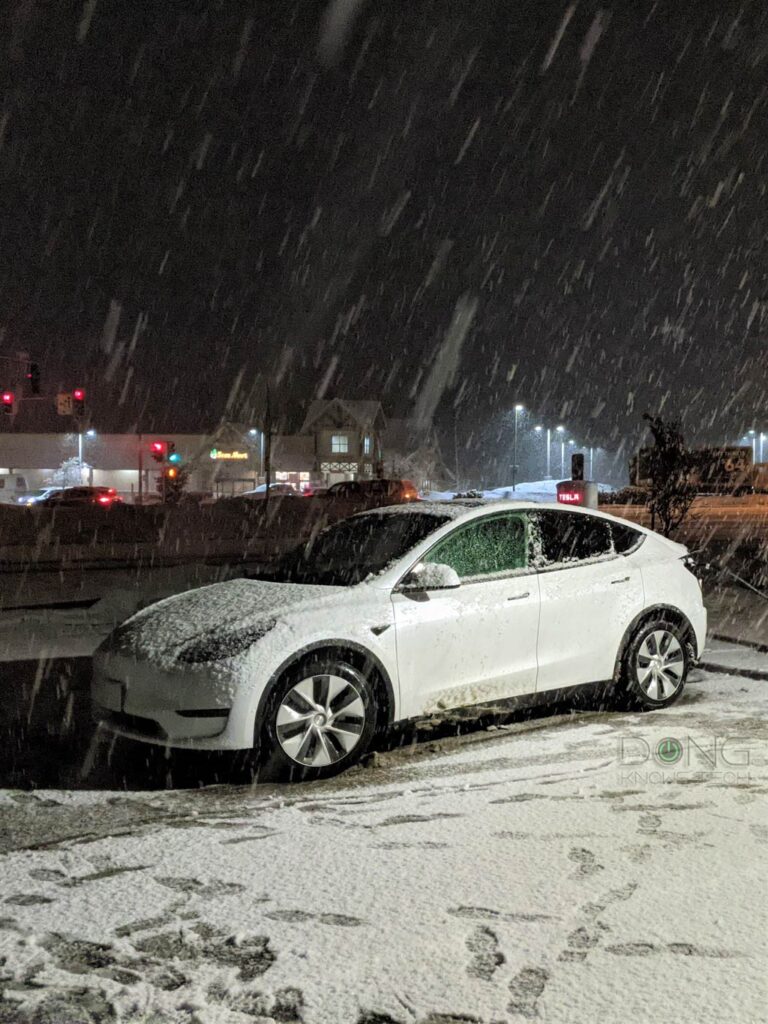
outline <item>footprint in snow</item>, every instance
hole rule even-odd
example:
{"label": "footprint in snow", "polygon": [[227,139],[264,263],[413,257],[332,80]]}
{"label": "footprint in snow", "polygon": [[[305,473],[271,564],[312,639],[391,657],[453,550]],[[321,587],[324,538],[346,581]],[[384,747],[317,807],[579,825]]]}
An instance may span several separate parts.
{"label": "footprint in snow", "polygon": [[593,852],[585,848],[577,848],[575,847],[570,850],[568,855],[569,859],[577,865],[576,877],[588,877],[593,875],[604,869],[603,865],[598,863]]}
{"label": "footprint in snow", "polygon": [[486,926],[478,926],[466,940],[467,948],[472,955],[472,959],[466,970],[469,975],[487,981],[491,980],[495,971],[505,962],[505,957],[499,950],[499,940],[495,933]]}
{"label": "footprint in snow", "polygon": [[509,989],[511,998],[507,1008],[510,1013],[529,1019],[539,1018],[537,1003],[543,993],[550,976],[548,971],[543,968],[523,968],[512,980],[509,984]]}

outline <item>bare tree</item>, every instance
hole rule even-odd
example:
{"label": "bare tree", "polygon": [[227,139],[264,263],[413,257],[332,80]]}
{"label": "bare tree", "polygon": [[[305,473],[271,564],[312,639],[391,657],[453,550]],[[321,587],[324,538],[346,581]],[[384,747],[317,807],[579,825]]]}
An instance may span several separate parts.
{"label": "bare tree", "polygon": [[646,412],[642,418],[647,421],[655,442],[646,452],[647,462],[644,473],[650,479],[650,495],[648,504],[651,512],[651,528],[656,529],[657,518],[663,535],[667,537],[682,524],[688,515],[695,496],[695,488],[688,482],[692,465],[692,454],[685,444],[679,421],[665,422],[661,416],[652,416]]}

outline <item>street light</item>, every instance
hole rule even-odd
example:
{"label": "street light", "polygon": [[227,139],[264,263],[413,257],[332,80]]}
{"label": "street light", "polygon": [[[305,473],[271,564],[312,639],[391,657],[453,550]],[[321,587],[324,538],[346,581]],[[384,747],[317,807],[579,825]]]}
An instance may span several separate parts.
{"label": "street light", "polygon": [[565,427],[563,425],[559,425],[555,428],[557,433],[561,434],[561,479],[564,474],[564,453],[565,441],[563,435],[565,431]]}
{"label": "street light", "polygon": [[[546,432],[547,438],[547,450],[546,461],[547,469],[546,476],[548,479],[549,473],[549,438],[550,432],[548,428]],[[536,425],[534,428],[535,432],[540,434],[544,432],[544,429],[542,425]]]}
{"label": "street light", "polygon": [[86,437],[90,438],[94,438],[96,437],[96,433],[95,429],[91,428],[86,431]]}
{"label": "street light", "polygon": [[757,440],[756,433],[755,429],[750,429],[746,432],[750,440],[751,438],[751,444],[753,452],[753,462],[757,462]]}
{"label": "street light", "polygon": [[512,479],[512,488],[514,492],[516,490],[517,468],[517,454],[518,426],[519,414],[524,411],[524,406],[521,404],[516,404],[514,407],[515,418],[514,416],[514,447],[513,456]]}

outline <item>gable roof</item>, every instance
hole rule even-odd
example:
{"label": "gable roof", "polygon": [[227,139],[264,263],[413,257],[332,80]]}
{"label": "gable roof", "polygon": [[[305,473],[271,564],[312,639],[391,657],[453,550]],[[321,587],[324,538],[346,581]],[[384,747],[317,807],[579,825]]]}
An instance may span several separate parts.
{"label": "gable roof", "polygon": [[301,429],[301,433],[309,432],[316,421],[335,407],[345,414],[362,428],[378,423],[382,429],[386,423],[381,402],[369,400],[351,400],[334,398],[329,400],[313,400],[310,404]]}

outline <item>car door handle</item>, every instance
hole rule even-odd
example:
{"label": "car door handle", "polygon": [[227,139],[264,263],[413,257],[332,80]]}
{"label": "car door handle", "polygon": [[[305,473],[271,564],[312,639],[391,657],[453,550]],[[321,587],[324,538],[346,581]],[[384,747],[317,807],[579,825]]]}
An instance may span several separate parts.
{"label": "car door handle", "polygon": [[626,576],[624,577],[615,579],[610,582],[613,584],[620,584],[625,583],[630,581],[630,576]]}
{"label": "car door handle", "polygon": [[524,599],[530,597],[530,591],[521,593],[509,596],[507,599],[508,601],[512,601]]}

